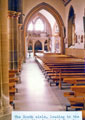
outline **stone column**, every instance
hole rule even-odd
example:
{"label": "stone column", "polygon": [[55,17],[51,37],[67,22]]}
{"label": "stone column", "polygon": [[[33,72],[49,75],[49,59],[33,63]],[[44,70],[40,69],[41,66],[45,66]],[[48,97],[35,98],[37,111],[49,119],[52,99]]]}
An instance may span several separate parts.
{"label": "stone column", "polygon": [[61,37],[60,35],[61,39],[60,41],[61,47],[61,51],[60,49],[61,53],[61,54],[65,54],[65,50],[64,37],[64,27],[62,25],[62,29],[61,27],[62,31],[61,32]]}
{"label": "stone column", "polygon": [[28,36],[26,36],[25,41],[25,45],[26,57],[27,59],[28,47]]}
{"label": "stone column", "polygon": [[52,43],[50,44],[52,45],[51,48],[52,46],[51,50],[53,54],[55,51],[55,37],[53,35],[51,38]]}
{"label": "stone column", "polygon": [[33,57],[35,54],[35,49],[34,51],[35,47],[34,49],[35,45],[34,47],[35,43],[33,39],[33,47],[32,45],[33,51]]}
{"label": "stone column", "polygon": [[13,17],[13,26],[14,32],[13,30],[14,38],[14,69],[18,69],[19,57],[19,45],[18,32],[18,18],[20,14],[19,12],[16,12]]}
{"label": "stone column", "polygon": [[14,11],[9,11],[8,14],[8,27],[9,27],[8,31],[9,45],[9,69],[14,69],[14,34],[13,30],[14,32],[13,23],[13,17],[16,12]]}
{"label": "stone column", "polygon": [[21,50],[23,61],[24,63],[25,59],[25,47],[24,36],[24,32],[22,28],[21,31]]}
{"label": "stone column", "polygon": [[0,103],[0,114],[1,112],[0,120],[4,120],[4,118],[7,120],[8,120],[9,114],[11,113],[12,109],[10,105],[9,104],[9,73],[8,75],[9,71],[8,73],[9,67],[9,61],[8,63],[9,59],[9,46],[8,35],[7,26],[8,28],[7,24],[8,18],[7,19],[8,13],[8,0],[0,0],[0,100],[1,98]]}
{"label": "stone column", "polygon": [[[0,21],[0,111],[2,106],[2,61],[1,61],[1,40],[3,40],[1,39],[1,21]],[[1,16],[0,16],[1,17]],[[1,20],[1,19],[0,20]]]}
{"label": "stone column", "polygon": [[44,54],[44,40],[42,43],[42,50]]}
{"label": "stone column", "polygon": [[21,53],[22,55],[21,51],[22,47],[21,42],[21,28],[22,24],[18,24],[18,32],[19,44],[19,59],[20,61],[22,57]]}

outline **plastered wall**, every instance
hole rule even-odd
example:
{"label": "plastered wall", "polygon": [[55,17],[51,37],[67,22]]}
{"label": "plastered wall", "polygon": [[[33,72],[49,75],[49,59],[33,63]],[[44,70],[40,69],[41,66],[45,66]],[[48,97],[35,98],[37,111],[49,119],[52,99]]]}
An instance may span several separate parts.
{"label": "plastered wall", "polygon": [[[82,34],[84,36],[84,29],[83,20],[84,12],[85,4],[85,0],[71,0],[71,1],[65,8],[65,15],[66,15],[65,19],[66,33],[66,37],[68,41],[68,19],[69,11],[72,4],[74,10],[75,16],[75,33],[77,36],[77,42],[79,37],[81,38]],[[78,49],[80,48],[76,49],[78,48],[66,48],[65,50],[65,54],[74,56],[80,58],[84,58],[85,56],[85,50],[84,49]],[[83,45],[84,43],[84,38],[83,39]],[[81,46],[79,47],[81,48]]]}
{"label": "plastered wall", "polygon": [[75,49],[71,48],[66,48],[66,55],[71,55],[78,58],[85,59],[85,50],[83,49],[77,49],[73,48]]}
{"label": "plastered wall", "polygon": [[[84,12],[85,4],[85,0],[71,0],[71,1],[65,8],[65,16],[66,14],[65,20],[66,32],[68,29],[68,17],[71,4],[72,5],[74,9],[75,17],[75,32],[77,35],[81,35],[84,34],[83,21]],[[66,33],[67,35],[67,32]]]}

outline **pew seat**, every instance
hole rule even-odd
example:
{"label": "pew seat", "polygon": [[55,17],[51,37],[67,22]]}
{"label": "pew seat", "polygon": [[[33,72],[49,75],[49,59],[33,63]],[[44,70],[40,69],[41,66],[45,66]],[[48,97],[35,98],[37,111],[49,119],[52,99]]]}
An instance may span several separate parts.
{"label": "pew seat", "polygon": [[17,88],[11,88],[13,89],[9,89],[9,93],[10,95],[14,95],[15,97],[16,89]]}
{"label": "pew seat", "polygon": [[10,79],[9,77],[9,81],[10,83],[14,82],[18,82],[19,80],[19,78],[17,77],[11,77]]}
{"label": "pew seat", "polygon": [[85,77],[74,77],[72,78],[64,78],[63,81],[64,82],[72,84],[79,84],[80,83],[85,84]]}
{"label": "pew seat", "polygon": [[14,110],[15,108],[14,98],[15,97],[10,95],[9,97],[10,101],[10,105],[14,106],[13,107]]}
{"label": "pew seat", "polygon": [[82,116],[83,120],[85,120],[85,110],[82,110]]}
{"label": "pew seat", "polygon": [[64,96],[66,97],[69,97],[74,96],[75,93],[72,91],[68,92],[64,92]]}

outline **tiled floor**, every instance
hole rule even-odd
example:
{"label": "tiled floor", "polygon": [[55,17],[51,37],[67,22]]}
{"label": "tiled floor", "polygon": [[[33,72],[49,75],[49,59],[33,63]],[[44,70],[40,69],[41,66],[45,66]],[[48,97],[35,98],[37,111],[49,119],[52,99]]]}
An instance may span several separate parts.
{"label": "tiled floor", "polygon": [[57,86],[51,87],[50,86],[46,79],[45,78],[43,74],[39,68],[37,64],[34,60],[35,59],[31,58],[27,60],[26,63],[23,64],[21,75],[21,84],[19,84],[17,85],[18,91],[18,93],[16,93],[15,100],[15,110],[22,111],[56,111],[65,110],[65,104],[69,102],[66,100],[68,99],[64,98],[63,93],[63,89],[61,92]]}

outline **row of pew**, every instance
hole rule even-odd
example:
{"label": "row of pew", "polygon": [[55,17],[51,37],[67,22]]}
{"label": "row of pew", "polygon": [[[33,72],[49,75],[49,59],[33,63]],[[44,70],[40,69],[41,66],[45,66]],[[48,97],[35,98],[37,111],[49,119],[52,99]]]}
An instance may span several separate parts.
{"label": "row of pew", "polygon": [[17,77],[18,70],[9,70],[9,97],[10,103],[13,107],[15,110],[15,105],[14,101],[15,97],[15,93],[17,92],[16,85],[18,83],[19,79],[18,75]]}
{"label": "row of pew", "polygon": [[56,54],[50,53],[52,54],[48,53],[50,54],[44,54],[41,56],[36,55],[36,60],[40,68],[49,82],[50,82],[50,86],[55,83],[55,84],[59,86],[59,89],[62,89],[63,87],[64,82],[65,84],[70,85],[70,92],[64,92],[64,96],[68,99],[70,103],[69,106],[67,103],[66,108],[66,110],[69,110],[69,108],[77,110],[82,110],[83,112],[83,117],[85,118],[85,89],[85,61],[83,59],[75,58],[71,56]]}
{"label": "row of pew", "polygon": [[16,88],[16,84],[19,83],[20,79],[20,75],[22,63],[22,58],[19,62],[18,67],[18,69],[14,70],[16,69],[9,70],[9,101],[11,106],[12,104],[13,108],[14,109],[15,109],[15,105],[14,101],[15,99],[15,95],[18,91],[18,88]]}

